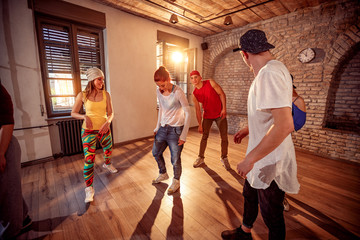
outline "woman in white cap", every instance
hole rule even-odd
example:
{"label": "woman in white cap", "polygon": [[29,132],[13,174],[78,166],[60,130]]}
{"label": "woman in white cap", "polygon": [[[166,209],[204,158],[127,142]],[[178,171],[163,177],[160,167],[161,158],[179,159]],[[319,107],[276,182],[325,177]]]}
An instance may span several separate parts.
{"label": "woman in white cap", "polygon": [[[93,201],[93,197],[95,192],[93,186],[94,167],[96,144],[96,139],[98,139],[104,151],[104,162],[103,167],[112,173],[116,173],[117,169],[113,167],[111,163],[112,145],[112,140],[110,128],[110,124],[114,115],[111,101],[110,94],[104,90],[104,73],[99,69],[95,67],[86,70],[86,75],[88,79],[88,83],[84,91],[80,92],[77,96],[74,105],[72,109],[71,116],[77,119],[84,119],[81,132],[83,147],[85,157],[84,172],[84,176],[86,185],[85,192],[86,194],[85,203]],[[79,114],[82,104],[84,104],[86,114]]]}

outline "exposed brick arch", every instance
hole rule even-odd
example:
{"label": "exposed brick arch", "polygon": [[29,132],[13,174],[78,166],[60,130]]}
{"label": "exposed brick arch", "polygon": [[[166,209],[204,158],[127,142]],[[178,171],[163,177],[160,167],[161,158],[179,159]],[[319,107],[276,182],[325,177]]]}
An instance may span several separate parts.
{"label": "exposed brick arch", "polygon": [[211,62],[205,67],[204,68],[204,74],[205,78],[213,78],[214,74],[214,72],[215,68],[218,63],[223,57],[224,56],[234,49],[237,46],[232,46],[224,49],[216,56],[212,59],[211,58]]}
{"label": "exposed brick arch", "polygon": [[332,47],[332,51],[326,71],[331,72],[331,76],[329,84],[324,121],[323,126],[327,128],[336,129],[341,129],[354,132],[360,132],[360,128],[359,124],[360,120],[360,109],[356,108],[359,103],[360,94],[358,91],[360,84],[359,78],[356,73],[359,69],[358,64],[360,56],[360,26],[354,25],[336,39]]}
{"label": "exposed brick arch", "polygon": [[334,42],[328,55],[329,59],[328,58],[328,63],[325,68],[325,72],[327,72],[333,74],[337,70],[336,68],[346,55],[346,54],[355,44],[360,42],[360,24],[359,24],[351,26],[346,32],[345,32],[337,37],[337,38]]}
{"label": "exposed brick arch", "polygon": [[217,35],[215,40],[210,38],[209,39],[211,43],[207,52],[203,58],[207,60],[204,63],[204,69],[203,74],[205,78],[212,78],[214,74],[214,70],[217,64],[223,56],[227,54],[231,51],[238,46],[239,37],[242,35],[238,33],[236,34],[225,34]]}
{"label": "exposed brick arch", "polygon": [[[204,56],[205,61],[204,62],[204,67],[203,76],[206,78],[212,78],[214,74],[214,70],[219,61],[227,54],[233,50],[233,49],[238,47],[239,40],[242,35],[250,29],[256,28],[261,30],[266,31],[260,27],[255,26],[242,29],[239,29],[232,34],[224,34],[216,36],[216,39],[209,38],[210,44],[209,49]],[[272,34],[272,32],[266,32],[267,37],[269,42],[275,45],[275,49],[270,50],[272,53],[278,60],[282,61],[284,58],[291,57],[289,53],[288,45],[283,37],[286,33],[285,29],[284,32],[279,31],[279,32]]]}

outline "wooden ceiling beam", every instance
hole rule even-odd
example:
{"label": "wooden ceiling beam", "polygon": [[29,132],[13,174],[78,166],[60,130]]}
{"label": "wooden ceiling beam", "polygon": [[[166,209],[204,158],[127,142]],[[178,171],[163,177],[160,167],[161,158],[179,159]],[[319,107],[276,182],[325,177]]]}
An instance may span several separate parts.
{"label": "wooden ceiling beam", "polygon": [[[317,6],[325,2],[329,2],[334,0],[178,0],[174,1],[170,0],[140,0],[136,1],[130,0],[92,0],[98,2],[134,15],[187,32],[203,37],[215,34],[252,23],[282,15],[304,8]],[[175,14],[179,17],[179,22],[172,25],[169,21],[171,14]],[[231,16],[233,24],[225,26],[223,23],[225,16]]]}

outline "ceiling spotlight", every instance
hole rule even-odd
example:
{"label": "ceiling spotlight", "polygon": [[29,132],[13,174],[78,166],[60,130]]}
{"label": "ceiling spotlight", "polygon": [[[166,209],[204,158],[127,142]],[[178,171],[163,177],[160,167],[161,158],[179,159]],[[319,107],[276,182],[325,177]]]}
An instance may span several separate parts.
{"label": "ceiling spotlight", "polygon": [[178,19],[177,15],[173,14],[172,14],[170,18],[169,22],[174,24],[178,23]]}
{"label": "ceiling spotlight", "polygon": [[224,21],[224,25],[229,25],[233,24],[231,16],[226,16],[225,20]]}

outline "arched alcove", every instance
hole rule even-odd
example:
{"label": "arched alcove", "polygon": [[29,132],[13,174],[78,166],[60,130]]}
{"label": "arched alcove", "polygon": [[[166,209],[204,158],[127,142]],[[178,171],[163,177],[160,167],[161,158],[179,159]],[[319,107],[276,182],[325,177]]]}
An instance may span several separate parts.
{"label": "arched alcove", "polygon": [[324,127],[332,129],[343,130],[356,133],[360,133],[360,43],[357,43],[344,54],[333,72],[333,77],[331,81],[328,95],[326,113]]}

